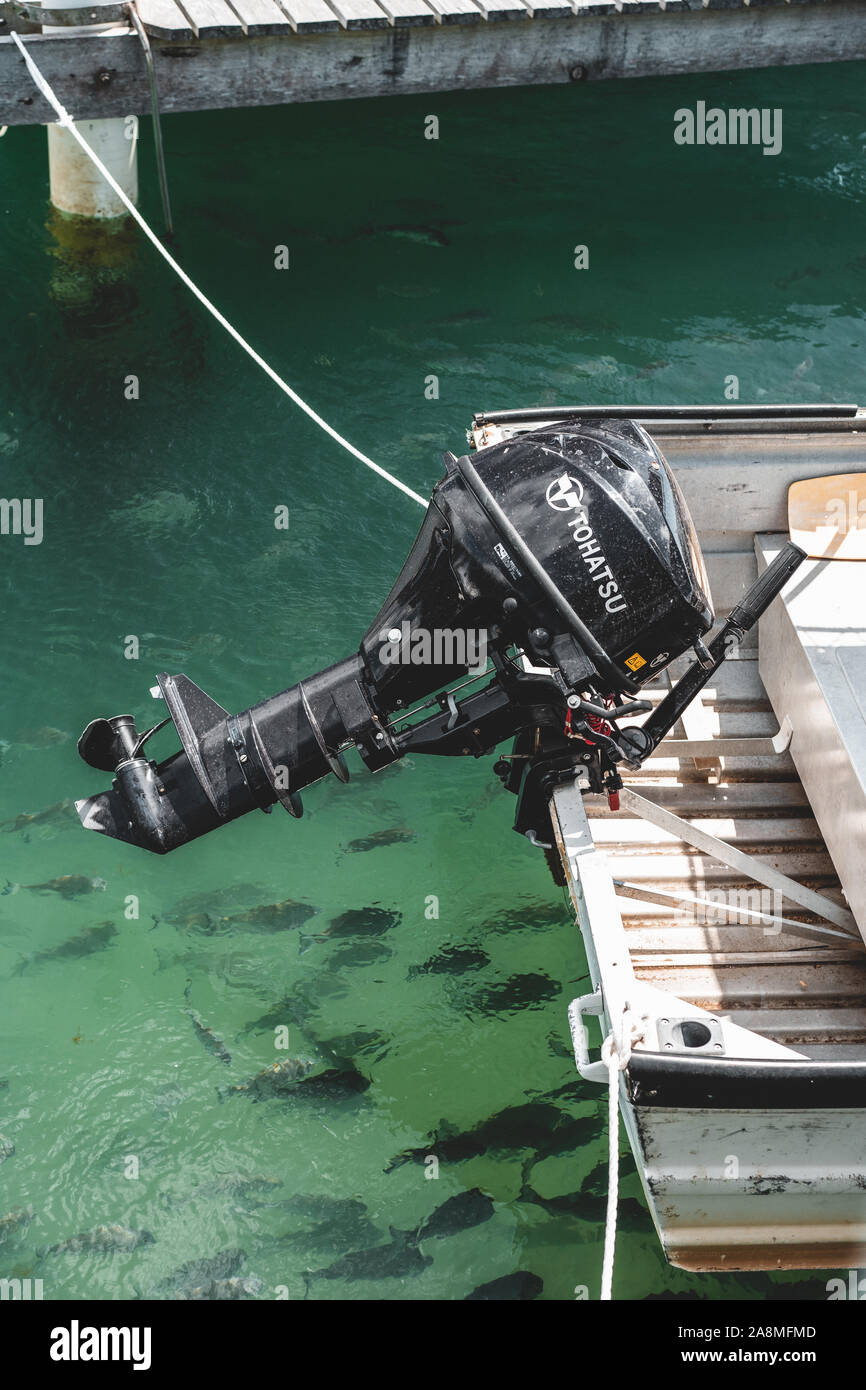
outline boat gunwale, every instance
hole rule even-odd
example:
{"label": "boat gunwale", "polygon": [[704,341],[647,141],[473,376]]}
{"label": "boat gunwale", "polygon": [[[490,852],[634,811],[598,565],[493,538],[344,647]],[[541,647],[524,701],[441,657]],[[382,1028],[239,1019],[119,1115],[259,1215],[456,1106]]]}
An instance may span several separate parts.
{"label": "boat gunwale", "polygon": [[842,428],[866,428],[866,413],[855,402],[834,403],[789,403],[762,405],[741,404],[736,405],[702,404],[682,405],[638,404],[619,404],[521,407],[474,412],[472,425],[531,423],[545,421],[561,423],[573,420],[604,418],[644,419],[659,422],[735,422],[743,428],[753,423],[775,422],[788,427],[802,423],[810,427],[819,421],[839,421]]}
{"label": "boat gunwale", "polygon": [[625,1079],[633,1107],[750,1110],[866,1109],[866,1061],[838,1060],[814,1061],[810,1059],[713,1057],[662,1053],[642,1049],[631,1053]]}

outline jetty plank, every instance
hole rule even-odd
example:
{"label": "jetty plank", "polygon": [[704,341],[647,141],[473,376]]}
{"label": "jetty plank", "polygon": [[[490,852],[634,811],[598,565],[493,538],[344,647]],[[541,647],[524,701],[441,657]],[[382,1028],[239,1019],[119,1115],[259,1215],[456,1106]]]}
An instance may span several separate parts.
{"label": "jetty plank", "polygon": [[244,32],[249,35],[283,34],[291,30],[289,18],[280,8],[275,0],[228,0],[243,25]]}
{"label": "jetty plank", "polygon": [[425,0],[379,0],[381,7],[394,25],[398,27],[407,26],[428,26],[436,23],[436,15]]}
{"label": "jetty plank", "polygon": [[575,12],[574,0],[526,0],[532,18],[536,19],[543,18],[557,18],[569,16],[573,16]]}
{"label": "jetty plank", "polygon": [[480,23],[484,18],[473,0],[429,0],[430,5],[435,14],[437,21],[442,24],[465,24]]}
{"label": "jetty plank", "polygon": [[391,27],[391,19],[374,0],[331,0],[332,7],[344,29],[351,30],[361,30]]}
{"label": "jetty plank", "polygon": [[530,15],[529,5],[522,0],[475,0],[484,18],[489,21],[528,19]]}
{"label": "jetty plank", "polygon": [[138,14],[147,33],[152,37],[167,38],[194,39],[195,35],[186,16],[174,0],[137,0]]}
{"label": "jetty plank", "polygon": [[293,30],[299,34],[312,33],[336,32],[340,30],[341,24],[335,13],[324,0],[277,0],[286,15]]}
{"label": "jetty plank", "polygon": [[594,16],[617,14],[617,8],[615,0],[576,0],[576,13],[581,15]]}
{"label": "jetty plank", "polygon": [[243,32],[241,22],[236,14],[224,0],[184,0],[183,8],[197,36],[201,38],[220,37],[240,37]]}

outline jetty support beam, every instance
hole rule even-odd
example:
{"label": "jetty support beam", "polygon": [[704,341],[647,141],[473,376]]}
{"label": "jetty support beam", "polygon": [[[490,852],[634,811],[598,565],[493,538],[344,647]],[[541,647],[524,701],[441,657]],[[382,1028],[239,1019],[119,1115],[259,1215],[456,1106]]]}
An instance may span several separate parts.
{"label": "jetty support beam", "polygon": [[[163,113],[537,84],[562,84],[584,80],[719,71],[866,58],[866,6],[859,0],[828,0],[824,3],[773,4],[738,8],[655,9],[648,13],[622,12],[597,17],[581,8],[556,18],[536,16],[515,22],[344,29],[334,32],[162,39],[147,22],[158,75]],[[35,35],[29,39],[37,62],[67,108],[80,120],[145,113],[151,108],[144,54],[135,32],[121,25],[112,32],[92,35]],[[48,123],[51,111],[36,91],[11,40],[0,36],[0,124]]]}

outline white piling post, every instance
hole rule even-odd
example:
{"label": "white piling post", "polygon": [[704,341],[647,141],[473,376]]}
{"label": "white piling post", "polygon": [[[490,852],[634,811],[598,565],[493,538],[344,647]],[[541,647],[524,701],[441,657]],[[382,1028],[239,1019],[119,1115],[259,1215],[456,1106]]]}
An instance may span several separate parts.
{"label": "white piling post", "polygon": [[[95,219],[114,219],[126,216],[126,208],[76,142],[69,131],[55,124],[48,126],[48,147],[51,202],[62,212]],[[137,140],[128,137],[129,130],[126,117],[77,121],[81,134],[134,203],[138,201],[137,155]]]}
{"label": "white piling post", "polygon": [[[69,131],[53,123],[47,127],[49,163],[50,197],[52,204],[62,212],[86,218],[106,221],[126,217],[126,209],[75,141]],[[81,133],[132,201],[138,203],[137,143],[137,123],[125,116],[76,122]],[[60,0],[64,9],[84,8],[90,0]],[[42,33],[71,31],[45,25]]]}

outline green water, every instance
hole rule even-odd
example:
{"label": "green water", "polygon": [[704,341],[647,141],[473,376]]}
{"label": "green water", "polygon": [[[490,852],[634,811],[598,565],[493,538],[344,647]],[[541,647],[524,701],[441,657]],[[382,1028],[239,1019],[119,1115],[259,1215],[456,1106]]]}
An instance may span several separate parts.
{"label": "green water", "polygon": [[[104,877],[108,889],[72,901],[22,890],[1,897],[0,1131],[16,1148],[0,1170],[0,1213],[32,1205],[34,1220],[0,1248],[0,1273],[42,1277],[46,1298],[134,1298],[185,1261],[239,1246],[268,1296],[304,1297],[304,1273],[419,1224],[445,1198],[478,1186],[496,1202],[485,1224],[421,1245],[430,1262],[415,1276],[312,1282],[310,1298],[460,1299],[482,1283],[525,1269],[544,1279],[543,1299],[570,1299],[579,1284],[598,1294],[606,1137],[601,1089],[576,1081],[567,1046],[566,1003],[586,985],[580,940],[538,853],[509,830],[514,807],[483,762],[415,759],[415,766],[310,789],[303,821],[253,815],[163,860],[80,831],[71,821],[9,829],[1,835],[2,877],[27,886],[72,873]],[[863,400],[864,66],[847,65],[765,73],[478,93],[173,117],[164,122],[180,260],[264,355],[351,440],[422,493],[440,476],[440,451],[461,448],[473,410],[540,403],[722,401],[726,376],[739,376],[741,401]],[[45,499],[44,543],[0,537],[3,584],[0,821],[102,788],[106,779],[77,760],[74,740],[89,718],[131,710],[145,727],[156,670],[183,670],[229,709],[240,709],[351,652],[390,585],[413,537],[421,512],[326,439],[250,364],[135,237],[110,270],[72,264],[48,228],[45,134],[18,127],[0,142],[4,329],[0,354],[2,495]],[[289,1033],[291,1054],[358,1030],[383,1036],[356,1057],[373,1084],[361,1097],[336,1103],[218,1098],[217,1089],[248,1078],[274,1059],[273,1033],[242,1031],[288,993],[303,1005]],[[351,964],[335,941],[239,933],[210,939],[159,920],[182,898],[241,886],[256,903],[295,898],[317,907],[308,935],[342,912],[377,904],[403,918]],[[696,1277],[666,1267],[628,1162],[614,1290],[621,1299],[692,1291],[702,1298],[823,1297],[827,1275]],[[519,1148],[443,1165],[435,1183],[413,1162],[385,1172],[391,1158],[442,1125],[467,1130],[503,1109],[551,1095],[566,1117],[586,1119],[584,1146],[541,1159]],[[784,109],[784,152],[675,147],[673,110],[698,101]],[[323,1230],[272,1203],[299,1193],[363,1202],[377,1235]],[[151,1231],[154,1242],[131,1253],[37,1256],[37,1251],[103,1222]],[[21,960],[107,920],[118,933],[99,953],[17,967]],[[410,975],[411,969],[450,945],[483,947],[491,961],[479,972]],[[227,1040],[230,1068],[204,1050],[183,1010],[187,979],[192,1006]],[[361,854],[340,848],[381,827],[410,827],[414,840]],[[140,162],[146,215],[160,218],[147,129]],[[536,1003],[495,992],[514,975],[543,976]],[[275,1193],[249,1197],[232,1178],[277,1178]],[[576,1195],[571,1214],[529,1200]],[[574,245],[590,246],[590,270],[573,269]],[[422,138],[426,114],[440,116],[439,142]],[[291,269],[274,270],[274,247],[289,246]],[[274,530],[276,506],[290,508],[289,532]],[[424,399],[427,375],[439,376],[439,400]],[[139,377],[140,399],[124,399],[127,376]],[[139,638],[139,659],[123,655],[129,635]],[[141,916],[123,915],[132,894]]]}

